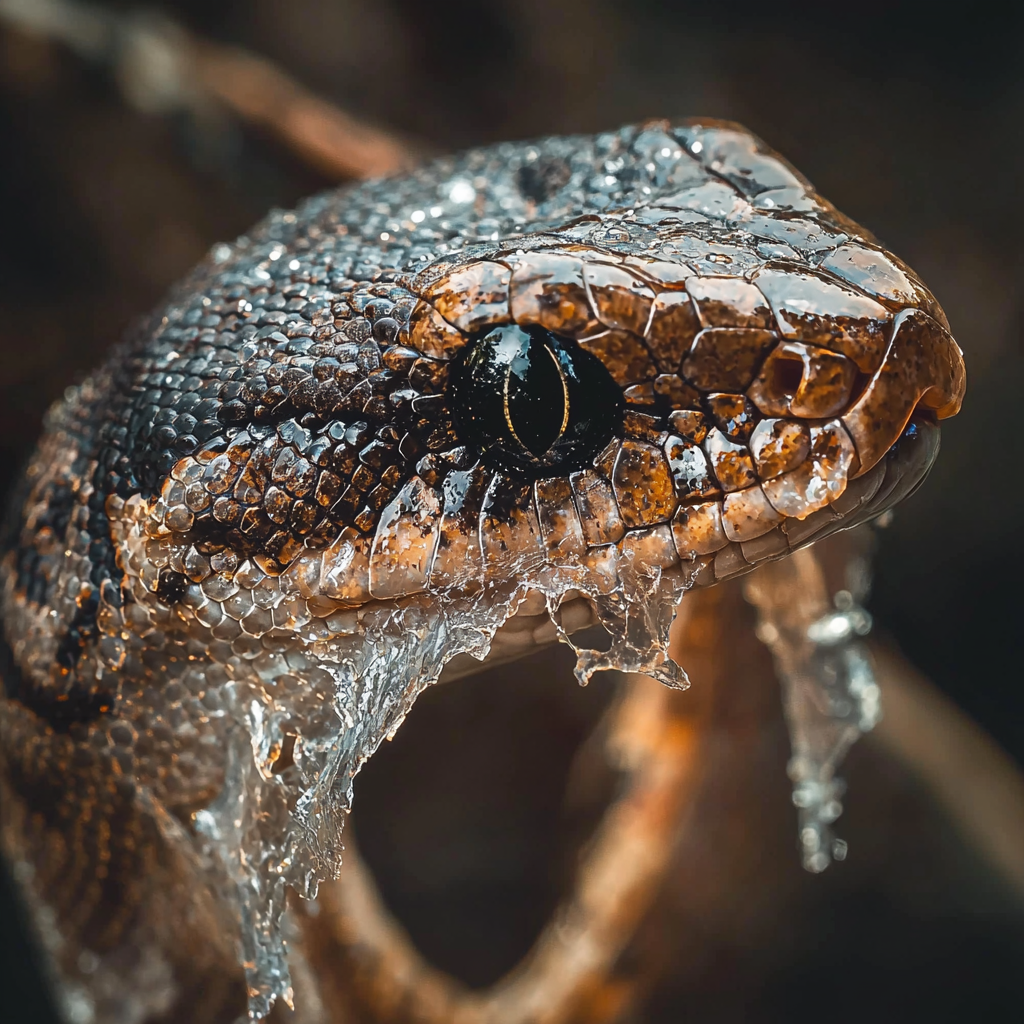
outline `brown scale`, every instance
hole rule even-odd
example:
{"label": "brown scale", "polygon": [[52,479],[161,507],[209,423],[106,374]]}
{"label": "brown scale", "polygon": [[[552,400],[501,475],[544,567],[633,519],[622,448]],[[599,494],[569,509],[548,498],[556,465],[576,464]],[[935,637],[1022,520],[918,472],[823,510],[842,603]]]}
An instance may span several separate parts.
{"label": "brown scale", "polygon": [[563,254],[543,251],[527,254],[515,262],[510,281],[510,314],[513,321],[519,324],[536,324],[558,333],[570,334],[582,338],[602,332],[602,326],[591,310],[583,273],[584,265],[581,259]]}
{"label": "brown scale", "polygon": [[661,374],[654,379],[653,388],[655,395],[660,396],[674,411],[687,410],[696,410],[700,408],[700,396],[698,391],[678,374]]}
{"label": "brown scale", "polygon": [[672,430],[686,440],[699,445],[706,436],[709,428],[705,414],[692,409],[675,409],[669,416],[669,422]]}
{"label": "brown scale", "polygon": [[582,555],[586,549],[586,542],[580,517],[573,499],[573,492],[569,481],[564,476],[537,481],[534,486],[534,493],[540,530],[548,557]]}
{"label": "brown scale", "polygon": [[648,345],[663,374],[678,374],[683,359],[690,350],[694,340],[701,328],[699,320],[691,298],[684,290],[658,293],[654,303],[652,314],[645,336]]}
{"label": "brown scale", "polygon": [[414,476],[403,489],[395,503],[381,519],[381,528],[374,543],[370,561],[369,588],[377,599],[395,598],[418,592],[426,586],[438,543],[441,525],[442,495]]}
{"label": "brown scale", "polygon": [[718,427],[713,427],[705,438],[704,445],[714,477],[726,492],[737,491],[755,484],[757,479],[752,458],[746,446],[733,440]]}
{"label": "brown scale", "polygon": [[507,565],[517,574],[522,573],[543,560],[543,544],[531,486],[512,479],[501,473],[494,473],[482,500],[479,522],[480,546],[484,573],[489,576]]}
{"label": "brown scale", "polygon": [[775,321],[764,295],[755,285],[737,277],[692,277],[686,281],[687,291],[693,299],[702,327],[709,328],[758,329],[768,331],[775,330]]}
{"label": "brown scale", "polygon": [[623,521],[627,528],[647,526],[666,521],[671,518],[677,504],[672,474],[663,451],[649,443],[628,440],[623,443],[615,460],[611,477],[613,490]]}
{"label": "brown scale", "polygon": [[699,556],[712,554],[725,547],[729,542],[725,534],[721,514],[721,503],[716,501],[680,506],[672,522],[674,542],[681,559],[692,559]]}
{"label": "brown scale", "polygon": [[709,394],[705,400],[705,407],[712,423],[734,442],[746,443],[754,427],[760,418],[758,411],[746,396],[739,394],[716,394]]}
{"label": "brown scale", "polygon": [[580,344],[583,349],[597,356],[609,369],[614,380],[621,385],[625,385],[651,380],[658,372],[650,353],[640,338],[625,331],[609,329],[598,334],[580,339]]}
{"label": "brown scale", "polygon": [[620,541],[625,531],[625,527],[612,486],[607,478],[592,470],[585,470],[570,474],[570,482],[579,512],[586,541],[589,545],[596,546]]}
{"label": "brown scale", "polygon": [[623,389],[623,395],[627,404],[634,407],[647,408],[653,408],[657,403],[654,381],[646,381],[646,382],[629,385]]}
{"label": "brown scale", "polygon": [[721,489],[712,472],[707,456],[698,443],[690,439],[670,434],[664,441],[664,450],[673,479],[677,498],[681,502],[700,502],[721,496]]}
{"label": "brown scale", "polygon": [[428,303],[422,302],[415,309],[410,320],[408,341],[409,345],[423,355],[434,359],[447,360],[466,343],[466,336],[451,325]]}
{"label": "brown scale", "polygon": [[784,419],[766,419],[758,423],[750,439],[749,445],[760,479],[765,480],[779,476],[799,466],[807,457],[810,451],[810,435],[806,424]]}
{"label": "brown scale", "polygon": [[436,551],[435,562],[456,567],[457,576],[455,583],[472,590],[481,585],[477,568],[481,563],[479,524],[480,513],[490,476],[478,463],[469,468],[456,469],[446,475],[441,486],[442,498],[442,514]]}
{"label": "brown scale", "polygon": [[683,360],[682,371],[695,387],[703,391],[720,390],[743,391],[751,384],[766,355],[778,338],[774,332],[759,328],[716,327],[703,329],[696,337],[692,347]]}
{"label": "brown scale", "polygon": [[600,323],[611,329],[628,332],[636,336],[643,337],[649,322],[655,296],[651,288],[640,279],[617,267],[605,264],[588,262],[584,266],[583,276],[589,294],[591,307]]}
{"label": "brown scale", "polygon": [[938,322],[942,328],[948,331],[949,326],[943,311],[935,299],[910,267],[893,254],[857,241],[851,241],[833,250],[820,264],[820,269],[830,273],[868,294],[895,311],[911,306],[919,308]]}
{"label": "brown scale", "polygon": [[650,442],[656,445],[663,444],[667,436],[663,417],[627,408],[623,418],[623,433],[629,437]]}
{"label": "brown scale", "polygon": [[511,272],[508,266],[488,261],[471,264],[457,270],[422,294],[430,302],[445,321],[465,334],[470,334],[491,323],[507,322],[509,315],[509,291]]}

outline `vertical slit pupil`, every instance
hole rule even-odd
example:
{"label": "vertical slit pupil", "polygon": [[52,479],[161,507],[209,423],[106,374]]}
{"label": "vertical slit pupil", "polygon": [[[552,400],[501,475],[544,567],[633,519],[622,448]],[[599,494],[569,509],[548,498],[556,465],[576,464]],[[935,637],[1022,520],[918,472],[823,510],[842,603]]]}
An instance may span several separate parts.
{"label": "vertical slit pupil", "polygon": [[556,357],[547,345],[535,338],[531,338],[529,344],[510,364],[507,388],[507,409],[509,423],[516,437],[526,450],[536,457],[542,457],[561,436],[566,418],[566,395],[560,368]]}
{"label": "vertical slit pupil", "polygon": [[532,478],[583,468],[621,426],[624,407],[622,391],[599,358],[579,347],[572,339],[561,338],[537,325],[500,324],[474,337],[452,362],[447,391],[456,428],[464,442],[477,446],[490,467]]}

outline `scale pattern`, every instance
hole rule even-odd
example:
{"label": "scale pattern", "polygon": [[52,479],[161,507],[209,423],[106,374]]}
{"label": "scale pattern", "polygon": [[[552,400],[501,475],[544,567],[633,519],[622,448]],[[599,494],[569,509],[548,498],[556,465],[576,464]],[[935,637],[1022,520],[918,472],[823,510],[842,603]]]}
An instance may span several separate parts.
{"label": "scale pattern", "polygon": [[[233,245],[219,245],[107,364],[55,407],[12,514],[0,574],[4,634],[0,657],[6,695],[1,720],[4,849],[17,864],[59,974],[101,1020],[144,1020],[187,1007],[193,1020],[216,1019],[245,1000],[223,909],[202,883],[206,853],[195,835],[195,815],[220,792],[226,774],[224,683],[271,656],[291,659],[265,686],[315,701],[318,653],[373,609],[422,593],[467,592],[527,564],[578,563],[600,576],[616,551],[654,568],[684,567],[695,585],[713,583],[886,509],[921,481],[937,451],[936,419],[956,413],[964,390],[964,365],[939,305],[912,271],[814,192],[802,176],[738,125],[707,121],[645,124],[602,135],[503,145],[437,161],[404,178],[366,183],[312,198],[294,212],[276,212]],[[622,389],[626,411],[612,441],[590,467],[528,483],[490,468],[453,421],[445,394],[451,360],[481,328],[508,323],[542,326],[598,356]],[[266,754],[266,772],[289,770],[281,744]]]}

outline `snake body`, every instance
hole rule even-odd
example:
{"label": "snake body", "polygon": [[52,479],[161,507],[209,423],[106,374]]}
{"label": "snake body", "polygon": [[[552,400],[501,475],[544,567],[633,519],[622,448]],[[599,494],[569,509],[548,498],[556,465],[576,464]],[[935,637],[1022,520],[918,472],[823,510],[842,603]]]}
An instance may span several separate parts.
{"label": "snake body", "polygon": [[[911,270],[817,194],[799,173],[738,125],[709,121],[650,123],[600,135],[495,146],[436,161],[407,176],[345,187],[270,217],[232,245],[220,245],[99,369],[55,406],[11,508],[0,566],[2,613],[0,739],[1,836],[72,1020],[228,1020],[245,1010],[246,982],[257,1014],[286,986],[251,967],[270,935],[299,846],[275,861],[273,837],[302,817],[307,888],[336,867],[336,803],[318,801],[337,781],[338,762],[351,775],[407,710],[417,688],[395,701],[348,655],[355,638],[445,638],[422,682],[458,653],[509,652],[557,637],[549,608],[565,634],[596,617],[625,633],[637,626],[626,578],[683,580],[674,591],[714,583],[884,511],[921,482],[937,451],[937,420],[957,412],[964,389],[964,364],[938,303]],[[258,900],[225,897],[224,877],[249,884],[216,858],[230,847],[263,850]],[[226,805],[239,778],[264,801],[232,840]],[[446,609],[500,607],[472,643],[450,625]],[[643,657],[668,626],[661,621],[612,650]],[[241,715],[250,723],[240,748],[233,740]],[[327,756],[349,742],[348,761]]]}

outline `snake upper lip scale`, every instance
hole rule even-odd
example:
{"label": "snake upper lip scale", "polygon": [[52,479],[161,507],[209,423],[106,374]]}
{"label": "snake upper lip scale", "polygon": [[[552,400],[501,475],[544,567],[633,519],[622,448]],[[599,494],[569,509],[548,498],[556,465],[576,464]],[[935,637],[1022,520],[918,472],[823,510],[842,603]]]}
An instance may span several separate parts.
{"label": "snake upper lip scale", "polygon": [[[937,454],[938,420],[957,413],[965,387],[964,364],[941,309],[914,272],[818,195],[800,174],[739,125],[706,120],[648,123],[601,135],[501,145],[439,160],[405,176],[338,189],[271,216],[232,245],[219,245],[109,361],[56,405],[14,502],[0,567],[4,700],[0,706],[0,808],[3,850],[14,866],[68,1011],[81,1020],[137,1022],[176,1012],[196,1021],[228,1019],[245,1008],[240,942],[254,1014],[288,988],[274,933],[285,881],[308,891],[337,865],[337,832],[355,771],[447,661],[545,643],[567,633],[595,618],[633,637],[580,671],[620,663],[659,674],[668,620],[636,611],[669,579],[671,600],[879,514],[918,486]],[[398,690],[390,644],[404,651]],[[244,848],[244,867],[216,856]],[[637,648],[646,636],[661,660]]]}

